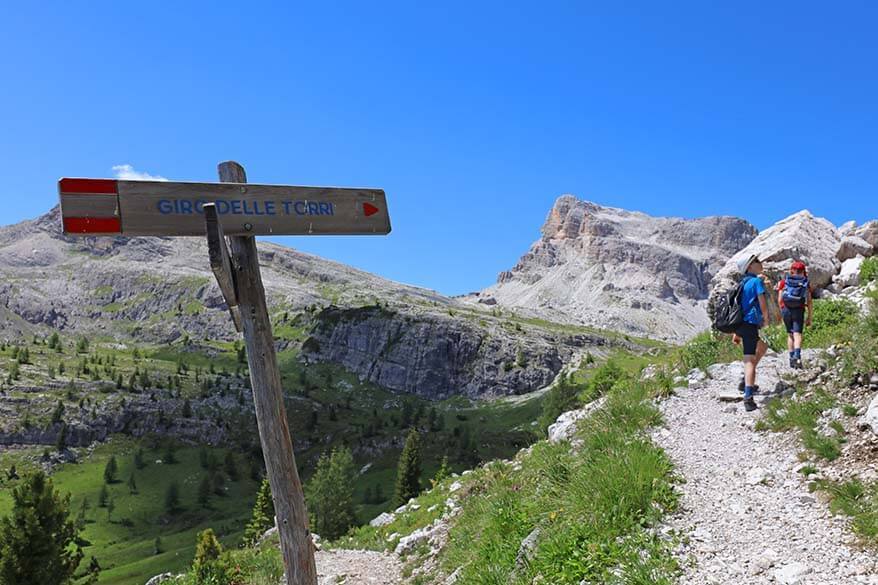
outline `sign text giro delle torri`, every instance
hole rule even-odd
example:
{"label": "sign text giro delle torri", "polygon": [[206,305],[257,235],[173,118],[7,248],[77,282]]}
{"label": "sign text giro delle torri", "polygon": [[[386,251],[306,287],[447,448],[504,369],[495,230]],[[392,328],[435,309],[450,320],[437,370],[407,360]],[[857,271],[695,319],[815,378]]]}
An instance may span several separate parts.
{"label": "sign text giro delle torri", "polygon": [[235,183],[211,183],[62,178],[59,184],[64,233],[71,234],[142,236],[202,236],[206,234],[204,204],[214,203],[225,235],[381,235],[389,233],[391,229],[384,191],[380,189],[288,186]]}

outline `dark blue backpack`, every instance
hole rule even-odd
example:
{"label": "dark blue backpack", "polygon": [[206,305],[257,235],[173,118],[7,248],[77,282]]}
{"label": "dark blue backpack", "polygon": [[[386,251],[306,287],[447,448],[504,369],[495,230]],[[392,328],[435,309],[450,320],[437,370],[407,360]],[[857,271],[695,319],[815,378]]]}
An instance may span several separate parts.
{"label": "dark blue backpack", "polygon": [[786,308],[800,308],[806,305],[809,286],[808,278],[806,276],[790,275],[785,276],[785,286],[781,297]]}

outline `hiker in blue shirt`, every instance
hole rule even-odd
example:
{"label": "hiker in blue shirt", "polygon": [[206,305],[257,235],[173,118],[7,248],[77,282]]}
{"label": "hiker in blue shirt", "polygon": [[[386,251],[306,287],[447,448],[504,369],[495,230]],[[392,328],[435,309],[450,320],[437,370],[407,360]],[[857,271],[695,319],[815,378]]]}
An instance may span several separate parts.
{"label": "hiker in blue shirt", "polygon": [[763,271],[763,266],[759,258],[755,255],[751,255],[738,261],[737,266],[743,277],[743,286],[741,302],[744,322],[737,330],[733,337],[734,342],[742,344],[743,352],[744,378],[744,407],[746,411],[754,411],[757,407],[752,395],[756,390],[756,370],[759,363],[767,351],[768,345],[760,338],[759,329],[765,325],[768,313],[766,288],[760,276]]}

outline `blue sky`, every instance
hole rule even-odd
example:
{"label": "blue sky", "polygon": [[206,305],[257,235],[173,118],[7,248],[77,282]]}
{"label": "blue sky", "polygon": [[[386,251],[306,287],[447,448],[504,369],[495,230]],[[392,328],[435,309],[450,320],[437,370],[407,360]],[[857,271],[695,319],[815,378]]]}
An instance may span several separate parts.
{"label": "blue sky", "polygon": [[762,228],[803,207],[837,222],[878,218],[878,75],[877,4],[869,2],[634,2],[234,3],[230,2],[90,2],[10,3],[0,23],[0,168],[4,181],[0,224],[12,223],[44,213],[57,201],[56,180],[62,176],[110,177],[116,164],[176,180],[215,180],[215,163],[234,158],[246,166],[250,182],[381,187],[387,191],[394,231],[386,238],[278,238],[285,244],[395,279],[454,295],[488,286],[530,246],[556,196],[568,192],[604,204],[668,216],[740,215]]}

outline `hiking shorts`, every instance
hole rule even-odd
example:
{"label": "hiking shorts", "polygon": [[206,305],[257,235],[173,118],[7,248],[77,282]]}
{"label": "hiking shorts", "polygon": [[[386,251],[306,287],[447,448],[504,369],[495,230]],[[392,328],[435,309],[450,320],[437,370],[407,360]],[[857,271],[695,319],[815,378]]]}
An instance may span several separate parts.
{"label": "hiking shorts", "polygon": [[782,318],[788,333],[802,333],[804,329],[805,317],[805,309],[801,307],[799,308],[784,308],[782,311]]}
{"label": "hiking shorts", "polygon": [[742,339],[743,356],[755,356],[759,338],[759,330],[758,326],[750,323],[744,323],[736,330],[736,334]]}

